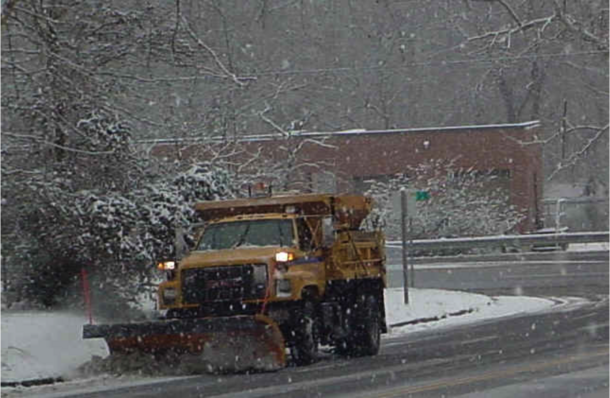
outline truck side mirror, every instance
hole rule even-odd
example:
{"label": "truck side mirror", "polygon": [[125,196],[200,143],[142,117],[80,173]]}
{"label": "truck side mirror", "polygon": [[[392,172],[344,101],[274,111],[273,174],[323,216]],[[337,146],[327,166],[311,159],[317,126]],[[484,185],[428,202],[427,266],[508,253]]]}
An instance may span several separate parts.
{"label": "truck side mirror", "polygon": [[335,240],[335,233],[333,225],[332,218],[328,217],[322,220],[322,243],[324,247],[329,247],[333,245]]}

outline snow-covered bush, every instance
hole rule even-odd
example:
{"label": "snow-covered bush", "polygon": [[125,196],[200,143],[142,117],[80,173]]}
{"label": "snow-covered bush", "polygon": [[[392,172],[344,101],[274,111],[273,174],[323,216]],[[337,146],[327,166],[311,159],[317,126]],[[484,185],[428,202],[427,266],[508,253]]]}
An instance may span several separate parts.
{"label": "snow-covered bush", "polygon": [[368,194],[374,197],[376,203],[375,208],[368,220],[369,226],[384,228],[389,239],[399,239],[401,235],[400,213],[393,213],[390,196],[394,193],[398,194],[402,187],[429,192],[429,199],[417,202],[417,214],[412,220],[410,234],[414,239],[452,237],[481,236],[507,233],[523,220],[524,212],[509,203],[506,177],[501,175],[496,171],[480,171],[455,167],[454,162],[442,160],[431,160],[408,170],[406,174],[396,176],[387,181],[372,181]]}
{"label": "snow-covered bush", "polygon": [[86,268],[93,279],[93,287],[98,291],[128,301],[149,290],[153,282],[155,260],[174,256],[175,229],[184,227],[197,220],[192,207],[196,201],[215,200],[231,196],[229,173],[201,163],[175,175],[167,177],[126,192],[101,192],[97,190],[85,190],[73,193],[62,190],[62,181],[49,181],[32,185],[32,189],[47,199],[32,209],[26,228],[30,236],[36,244],[38,253],[46,253],[45,258],[32,264],[27,273],[32,285],[24,283],[25,294],[38,296],[37,289],[44,284],[47,288],[39,291],[42,296],[37,298],[50,306],[67,293],[66,289],[78,276],[81,268]]}
{"label": "snow-covered bush", "polygon": [[10,260],[12,296],[17,299],[49,306],[73,304],[75,295],[80,296],[79,279],[81,269],[87,269],[98,303],[109,313],[119,308],[122,315],[128,314],[126,303],[135,302],[142,293],[150,291],[154,281],[154,265],[156,260],[174,256],[175,231],[192,223],[196,219],[192,206],[196,201],[215,200],[232,196],[231,177],[225,169],[205,163],[183,166],[179,164],[159,164],[159,160],[147,157],[133,149],[129,126],[116,117],[103,111],[91,111],[75,125],[81,135],[71,142],[72,148],[54,162],[50,171],[47,167],[34,168],[23,178],[7,178],[2,180],[4,210],[8,207],[10,216],[3,220],[3,227],[11,225],[11,244],[3,248],[3,256]]}

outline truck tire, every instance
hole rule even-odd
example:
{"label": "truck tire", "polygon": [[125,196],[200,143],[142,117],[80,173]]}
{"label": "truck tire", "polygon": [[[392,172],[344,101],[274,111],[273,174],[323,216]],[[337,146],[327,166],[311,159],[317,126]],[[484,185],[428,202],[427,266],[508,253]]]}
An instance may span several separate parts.
{"label": "truck tire", "polygon": [[319,341],[318,332],[318,320],[316,315],[315,306],[312,301],[307,300],[303,302],[302,307],[293,323],[294,331],[294,341],[291,348],[291,355],[296,365],[305,365],[310,364],[316,361],[318,356],[318,345]]}
{"label": "truck tire", "polygon": [[353,345],[352,349],[355,356],[371,356],[375,355],[379,352],[381,332],[379,308],[378,301],[374,295],[368,295],[365,299],[357,318],[360,323],[355,327],[353,339]]}

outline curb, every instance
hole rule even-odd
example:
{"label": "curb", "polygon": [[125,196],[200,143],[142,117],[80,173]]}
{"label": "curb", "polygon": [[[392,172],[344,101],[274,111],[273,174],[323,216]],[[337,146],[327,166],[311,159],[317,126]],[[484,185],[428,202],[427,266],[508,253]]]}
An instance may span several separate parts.
{"label": "curb", "polygon": [[430,322],[442,320],[447,318],[451,316],[458,316],[472,313],[476,310],[472,309],[461,310],[453,313],[445,314],[441,316],[438,316],[426,318],[420,318],[408,321],[396,323],[389,325],[391,327],[399,327],[403,326]]}
{"label": "curb", "polygon": [[61,377],[57,377],[53,378],[51,377],[47,377],[49,378],[34,379],[22,381],[0,382],[0,387],[29,387],[57,383],[66,381]]}

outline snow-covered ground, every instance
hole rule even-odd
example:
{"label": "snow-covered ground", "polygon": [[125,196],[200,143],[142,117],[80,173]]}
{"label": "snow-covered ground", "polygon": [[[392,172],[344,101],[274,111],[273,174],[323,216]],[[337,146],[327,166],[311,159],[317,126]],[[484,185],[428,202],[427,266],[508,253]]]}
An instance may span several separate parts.
{"label": "snow-covered ground", "polygon": [[[1,320],[2,328],[2,383],[60,377],[65,380],[78,380],[77,368],[95,356],[105,356],[109,353],[102,339],[85,340],[81,338],[82,325],[87,321],[84,314],[37,312],[11,312],[3,311]],[[388,325],[394,325],[386,338],[432,328],[444,327],[522,313],[544,311],[557,304],[557,301],[539,298],[514,296],[490,297],[483,295],[452,291],[428,289],[409,289],[409,305],[404,305],[404,292],[402,288],[386,290],[386,308]],[[9,388],[3,387],[3,393]]]}
{"label": "snow-covered ground", "polygon": [[[391,330],[388,337],[398,336],[423,330],[435,329],[525,313],[532,313],[547,310],[559,303],[564,304],[568,302],[560,299],[552,299],[522,296],[498,296],[492,297],[484,295],[456,291],[432,289],[409,289],[409,305],[404,305],[404,288],[392,288],[386,290],[386,318]],[[570,303],[577,299],[571,298]]]}
{"label": "snow-covered ground", "polygon": [[82,325],[87,322],[84,316],[67,313],[37,312],[9,312],[3,311],[1,319],[1,358],[2,382],[23,381],[38,379],[64,377],[73,377],[73,373],[77,367],[90,360],[92,355],[105,356],[109,354],[104,341],[100,339],[86,340],[82,339]]}
{"label": "snow-covered ground", "polygon": [[569,244],[567,251],[571,252],[594,251],[608,251],[610,247],[610,244],[605,242],[597,242],[595,243]]}

